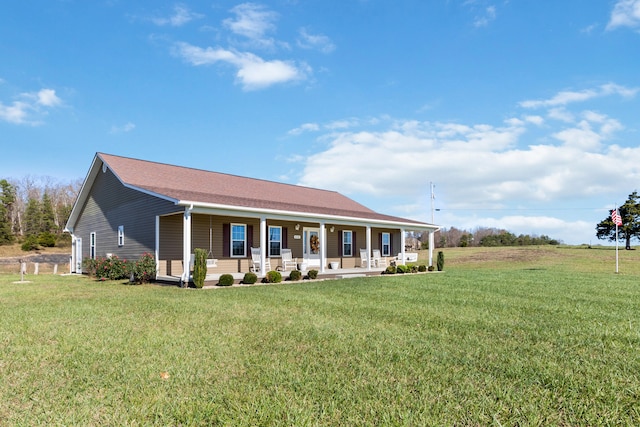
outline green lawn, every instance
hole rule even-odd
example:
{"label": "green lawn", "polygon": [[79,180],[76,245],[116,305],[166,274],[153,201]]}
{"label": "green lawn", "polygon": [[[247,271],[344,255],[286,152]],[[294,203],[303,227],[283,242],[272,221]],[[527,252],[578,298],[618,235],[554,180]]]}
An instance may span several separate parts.
{"label": "green lawn", "polygon": [[174,287],[124,285],[120,282],[97,282],[84,278],[43,275],[27,277],[32,283],[16,285],[19,275],[0,274],[0,425],[479,425],[640,425],[640,251],[621,251],[621,274],[615,274],[614,251],[609,249],[529,248],[508,250],[446,249],[445,272],[207,290],[187,290]]}

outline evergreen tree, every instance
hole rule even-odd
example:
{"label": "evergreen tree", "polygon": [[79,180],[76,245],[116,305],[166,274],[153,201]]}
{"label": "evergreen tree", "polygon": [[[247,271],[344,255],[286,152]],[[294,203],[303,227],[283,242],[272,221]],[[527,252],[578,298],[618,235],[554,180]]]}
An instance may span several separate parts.
{"label": "evergreen tree", "polygon": [[40,202],[36,199],[30,198],[25,209],[24,215],[23,226],[24,234],[27,236],[37,236],[41,232],[42,218],[42,211]]}
{"label": "evergreen tree", "polygon": [[[640,196],[635,190],[623,205],[619,207],[619,211],[622,221],[622,225],[618,227],[618,234],[617,239],[625,241],[625,249],[631,249],[631,238],[640,238]],[[603,240],[616,241],[616,227],[611,218],[611,212],[608,212],[607,217],[597,224],[596,229],[596,238]]]}
{"label": "evergreen tree", "polygon": [[58,230],[55,221],[55,216],[52,201],[48,193],[46,191],[42,197],[41,208],[41,223],[39,232],[44,232],[57,234]]}
{"label": "evergreen tree", "polygon": [[14,207],[16,195],[13,186],[6,180],[4,179],[0,181],[0,245],[9,244],[13,243],[14,239],[14,236],[12,232],[12,211]]}

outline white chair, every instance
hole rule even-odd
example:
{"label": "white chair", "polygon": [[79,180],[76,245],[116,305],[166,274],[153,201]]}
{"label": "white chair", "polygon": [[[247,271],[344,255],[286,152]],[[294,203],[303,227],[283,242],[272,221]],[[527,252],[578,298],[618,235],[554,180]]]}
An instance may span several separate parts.
{"label": "white chair", "polygon": [[373,258],[372,256],[373,264],[377,267],[387,267],[387,260],[386,258],[381,256],[381,253],[379,249],[374,249],[373,252]]}
{"label": "white chair", "polygon": [[297,265],[297,258],[292,258],[292,253],[291,249],[282,249],[281,251],[282,267],[285,272],[288,268],[296,269]]}
{"label": "white chair", "polygon": [[372,266],[373,268],[374,264],[373,261],[369,255],[366,249],[360,249],[360,250],[361,267],[365,267]]}
{"label": "white chair", "polygon": [[[251,260],[250,271],[257,272],[261,271],[261,251],[260,247],[256,248],[251,247]],[[270,259],[265,257],[265,267],[266,271],[270,271],[271,269]]]}

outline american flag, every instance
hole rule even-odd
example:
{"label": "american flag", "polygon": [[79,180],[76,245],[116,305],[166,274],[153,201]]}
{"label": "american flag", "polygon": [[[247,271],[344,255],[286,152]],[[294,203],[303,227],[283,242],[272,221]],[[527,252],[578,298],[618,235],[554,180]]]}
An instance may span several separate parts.
{"label": "american flag", "polygon": [[611,218],[615,225],[620,226],[622,225],[622,220],[620,215],[618,211],[618,209],[614,209],[611,214]]}

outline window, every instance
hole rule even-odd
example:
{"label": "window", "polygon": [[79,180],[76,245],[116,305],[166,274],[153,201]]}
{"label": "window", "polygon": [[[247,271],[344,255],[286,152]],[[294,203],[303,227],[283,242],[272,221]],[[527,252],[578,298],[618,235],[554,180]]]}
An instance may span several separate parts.
{"label": "window", "polygon": [[384,233],[381,233],[381,246],[382,256],[391,256],[391,244],[390,233],[386,232],[382,232]]}
{"label": "window", "polygon": [[95,232],[91,232],[90,235],[90,258],[92,259],[96,259],[96,234]]}
{"label": "window", "polygon": [[246,225],[242,224],[231,224],[231,257],[246,257]]}
{"label": "window", "polygon": [[281,256],[282,240],[282,227],[276,226],[269,226],[269,256]]}
{"label": "window", "polygon": [[346,257],[351,256],[353,256],[353,236],[352,231],[346,230],[342,232],[342,255]]}
{"label": "window", "polygon": [[118,226],[118,246],[124,246],[124,227],[125,226],[122,225]]}

